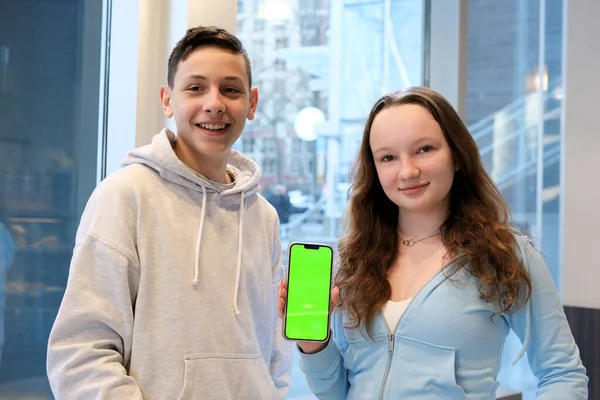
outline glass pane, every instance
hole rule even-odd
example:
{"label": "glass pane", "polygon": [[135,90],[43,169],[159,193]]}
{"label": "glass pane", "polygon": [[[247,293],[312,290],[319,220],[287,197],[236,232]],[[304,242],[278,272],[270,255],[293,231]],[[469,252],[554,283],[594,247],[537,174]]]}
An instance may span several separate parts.
{"label": "glass pane", "polygon": [[563,0],[545,0],[545,8],[543,17],[545,21],[544,34],[545,39],[544,56],[544,68],[542,78],[544,92],[543,125],[543,147],[542,155],[543,171],[541,207],[541,247],[547,263],[556,285],[561,290],[562,286],[560,268],[559,244],[560,240],[559,219],[559,207],[561,187],[560,161],[562,129],[563,84],[562,80],[563,50]]}
{"label": "glass pane", "polygon": [[[526,230],[540,247],[556,283],[560,288],[558,265],[559,221],[558,217],[560,185],[560,149],[562,93],[562,26],[563,0],[510,0],[499,2],[483,0],[469,0],[468,7],[467,122],[479,145],[484,164],[507,200],[516,223]],[[503,387],[523,390],[525,399],[535,399],[536,381],[530,370],[525,357],[512,367],[522,345],[512,333],[507,342],[499,379]]]}
{"label": "glass pane", "polygon": [[0,297],[1,315],[0,322],[0,399],[52,399],[45,371],[47,339],[65,288],[77,224],[88,197],[96,185],[97,167],[102,15],[102,1],[16,1],[0,0]]}
{"label": "glass pane", "polygon": [[[327,243],[336,247],[341,215],[346,207],[347,181],[350,164],[359,146],[366,117],[376,99],[392,90],[422,84],[424,16],[424,0],[381,0],[367,1],[345,0],[238,0],[238,35],[248,50],[253,63],[254,84],[260,91],[259,108],[254,121],[249,122],[238,146],[261,166],[264,193],[277,209],[282,223],[283,247],[287,246],[289,239]],[[308,399],[313,398],[295,359],[290,399]]]}

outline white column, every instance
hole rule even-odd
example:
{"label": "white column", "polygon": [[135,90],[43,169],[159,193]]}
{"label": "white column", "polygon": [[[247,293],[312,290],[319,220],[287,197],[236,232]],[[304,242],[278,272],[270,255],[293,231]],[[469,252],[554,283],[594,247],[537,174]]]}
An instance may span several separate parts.
{"label": "white column", "polygon": [[187,26],[190,27],[201,25],[215,25],[227,30],[234,34],[236,33],[237,19],[237,0],[188,0],[188,9]]}
{"label": "white column", "polygon": [[145,0],[140,2],[139,13],[139,36],[137,82],[137,107],[136,130],[135,146],[141,146],[150,142],[153,136],[165,126],[165,119],[160,102],[159,93],[160,87],[166,83],[167,69],[167,61],[171,48],[168,36],[165,31],[169,26],[170,5],[168,0]]}
{"label": "white column", "polygon": [[138,97],[137,92],[139,25],[139,0],[131,0],[129,1],[113,1],[109,28],[111,37],[108,71],[104,76],[107,80],[108,87],[107,96],[107,118],[105,128],[107,132],[106,149],[106,176],[118,169],[125,154],[131,149],[135,147],[136,122],[136,114]]}
{"label": "white column", "polygon": [[428,86],[446,97],[464,120],[466,109],[466,86],[467,56],[468,0],[430,0],[429,49],[429,60],[428,69],[429,75]]}
{"label": "white column", "polygon": [[562,197],[562,276],[564,301],[566,305],[579,307],[600,308],[600,258],[597,252],[600,244],[600,194],[598,156],[600,145],[600,128],[598,122],[598,93],[600,93],[600,78],[598,74],[600,62],[600,43],[590,39],[600,37],[600,26],[597,22],[600,11],[600,3],[596,0],[565,0],[564,29],[565,34],[563,130],[561,167]]}

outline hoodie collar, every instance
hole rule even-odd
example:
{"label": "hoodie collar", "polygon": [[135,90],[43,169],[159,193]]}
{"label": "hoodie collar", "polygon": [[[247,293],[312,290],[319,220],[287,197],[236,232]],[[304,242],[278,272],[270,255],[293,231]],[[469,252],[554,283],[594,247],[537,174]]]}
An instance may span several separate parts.
{"label": "hoodie collar", "polygon": [[222,199],[221,204],[239,205],[242,191],[246,199],[250,196],[259,192],[260,170],[257,164],[251,159],[232,149],[227,161],[227,169],[235,174],[235,186],[222,190],[214,185],[205,177],[197,173],[181,161],[176,155],[173,147],[177,139],[175,134],[168,129],[164,129],[155,136],[150,144],[130,151],[121,165],[142,164],[158,172],[162,178],[196,192],[203,192],[203,186],[208,193],[213,193]]}

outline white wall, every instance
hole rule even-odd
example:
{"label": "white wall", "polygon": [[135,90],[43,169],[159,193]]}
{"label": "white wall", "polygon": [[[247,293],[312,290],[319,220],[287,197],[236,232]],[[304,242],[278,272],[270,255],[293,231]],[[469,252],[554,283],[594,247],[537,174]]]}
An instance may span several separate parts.
{"label": "white wall", "polygon": [[429,79],[428,86],[442,95],[451,103],[464,121],[466,110],[466,89],[468,12],[468,0],[431,0],[430,18],[429,63]]}
{"label": "white wall", "polygon": [[600,92],[600,43],[594,38],[600,38],[600,26],[597,21],[600,16],[600,2],[596,0],[566,0],[565,21],[565,102],[563,118],[564,128],[562,163],[563,206],[562,213],[563,228],[562,233],[562,259],[564,304],[572,306],[600,308],[600,221],[600,179],[599,175],[600,127],[598,120],[598,96]]}

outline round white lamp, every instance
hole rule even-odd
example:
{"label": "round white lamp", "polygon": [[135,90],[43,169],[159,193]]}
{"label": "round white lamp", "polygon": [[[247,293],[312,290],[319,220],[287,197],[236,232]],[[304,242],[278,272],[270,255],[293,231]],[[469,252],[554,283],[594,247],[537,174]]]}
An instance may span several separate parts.
{"label": "round white lamp", "polygon": [[316,124],[325,122],[325,117],[323,113],[320,109],[313,107],[306,107],[299,111],[295,118],[294,125],[294,129],[297,136],[304,141],[313,141],[317,139],[317,134],[315,128]]}

